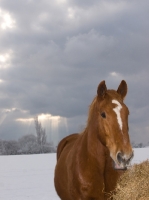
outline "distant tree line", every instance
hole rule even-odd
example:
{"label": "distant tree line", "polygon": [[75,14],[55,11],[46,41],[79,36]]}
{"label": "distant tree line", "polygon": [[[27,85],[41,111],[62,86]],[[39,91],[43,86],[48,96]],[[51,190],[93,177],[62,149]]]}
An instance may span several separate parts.
{"label": "distant tree line", "polygon": [[36,135],[30,134],[24,136],[19,139],[18,141],[14,140],[10,140],[8,141],[4,140],[0,140],[0,154],[3,155],[10,155],[29,154],[34,154],[49,153],[56,152],[56,148],[54,146],[52,142],[47,142],[47,137],[45,129],[42,126],[38,119],[38,115],[34,120],[35,123]]}
{"label": "distant tree line", "polygon": [[132,142],[132,147],[135,148],[143,148],[147,146],[149,146],[149,141],[146,145],[142,143],[136,143]]}

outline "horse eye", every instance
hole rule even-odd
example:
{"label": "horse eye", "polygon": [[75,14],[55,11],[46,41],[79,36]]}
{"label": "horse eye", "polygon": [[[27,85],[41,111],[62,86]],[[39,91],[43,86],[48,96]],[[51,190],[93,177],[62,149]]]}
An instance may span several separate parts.
{"label": "horse eye", "polygon": [[106,118],[106,116],[105,112],[102,112],[101,115],[103,118]]}

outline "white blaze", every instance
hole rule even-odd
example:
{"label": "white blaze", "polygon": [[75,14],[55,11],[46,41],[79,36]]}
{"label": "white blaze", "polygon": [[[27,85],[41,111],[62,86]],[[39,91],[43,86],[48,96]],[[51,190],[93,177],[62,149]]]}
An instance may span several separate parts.
{"label": "white blaze", "polygon": [[117,116],[118,123],[120,127],[121,131],[122,129],[122,121],[120,113],[121,108],[122,110],[122,105],[116,100],[112,100],[112,103],[116,104],[117,106],[114,108],[113,109]]}

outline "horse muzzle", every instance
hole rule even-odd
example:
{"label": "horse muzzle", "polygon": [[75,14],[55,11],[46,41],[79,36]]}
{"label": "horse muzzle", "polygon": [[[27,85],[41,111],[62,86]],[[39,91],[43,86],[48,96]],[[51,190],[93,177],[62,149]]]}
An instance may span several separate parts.
{"label": "horse muzzle", "polygon": [[114,164],[114,168],[117,169],[123,169],[124,170],[128,168],[129,166],[130,168],[130,163],[132,159],[134,156],[133,150],[132,153],[129,155],[124,154],[120,152],[117,153],[116,158],[116,162]]}

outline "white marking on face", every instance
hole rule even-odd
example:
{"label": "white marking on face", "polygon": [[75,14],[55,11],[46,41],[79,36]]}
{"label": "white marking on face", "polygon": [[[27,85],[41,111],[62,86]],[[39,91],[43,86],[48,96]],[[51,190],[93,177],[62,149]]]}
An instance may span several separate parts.
{"label": "white marking on face", "polygon": [[117,106],[114,108],[113,109],[117,116],[118,123],[120,127],[121,131],[122,129],[122,121],[120,113],[121,108],[122,110],[122,105],[116,100],[112,100],[112,103],[116,104]]}

